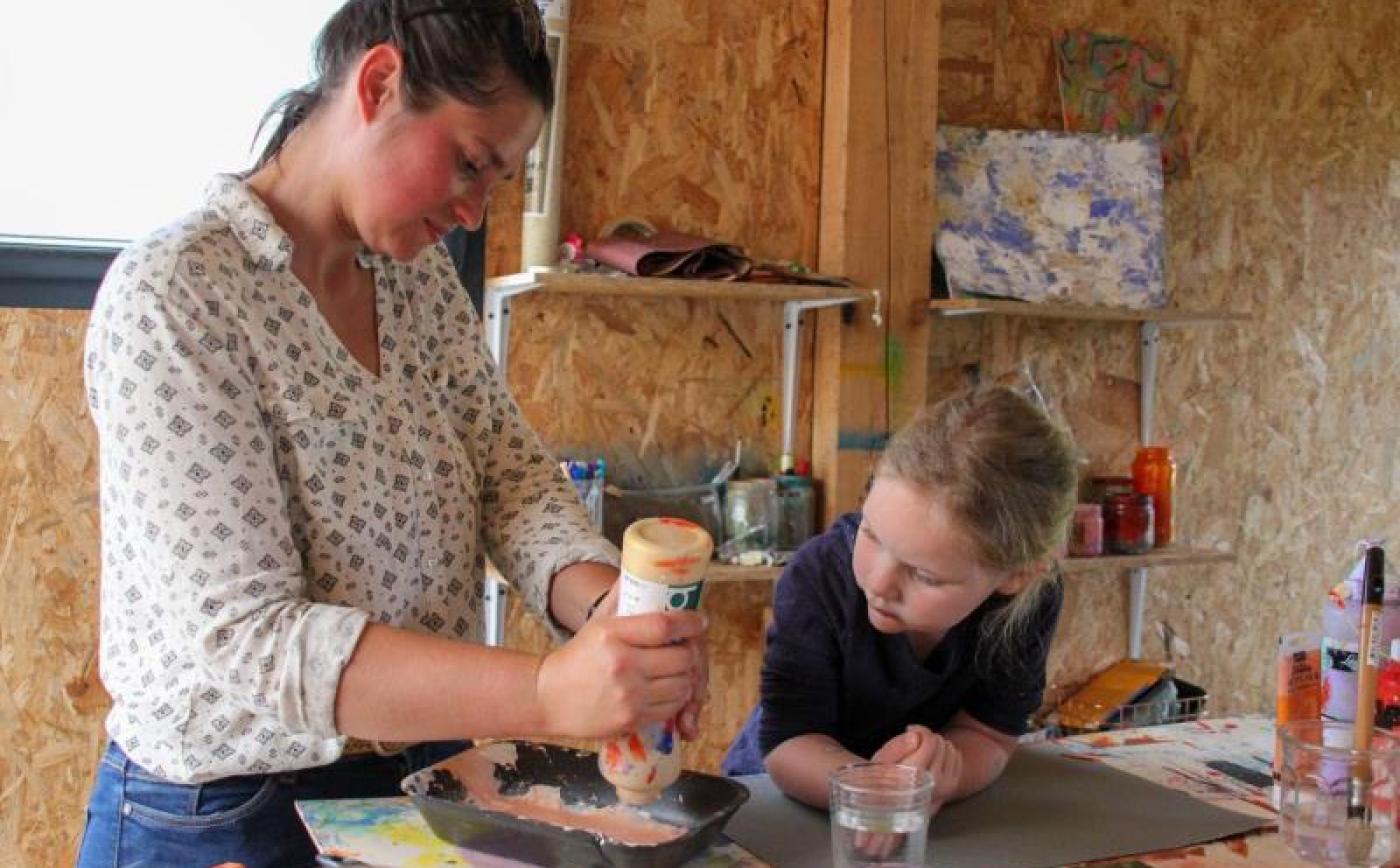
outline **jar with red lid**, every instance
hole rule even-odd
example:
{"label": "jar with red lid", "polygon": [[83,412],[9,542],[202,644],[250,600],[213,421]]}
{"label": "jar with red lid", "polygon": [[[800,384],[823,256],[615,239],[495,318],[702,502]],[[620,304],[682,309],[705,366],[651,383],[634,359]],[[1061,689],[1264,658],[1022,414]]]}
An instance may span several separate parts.
{"label": "jar with red lid", "polygon": [[1073,557],[1096,557],[1103,553],[1104,534],[1103,507],[1097,503],[1081,503],[1075,507],[1072,528],[1068,546],[1068,554]]}
{"label": "jar with red lid", "polygon": [[1153,500],[1155,546],[1167,546],[1173,540],[1174,491],[1176,476],[1176,464],[1168,447],[1159,445],[1140,448],[1137,452],[1132,467],[1133,488],[1137,493],[1150,495]]}
{"label": "jar with red lid", "polygon": [[1134,555],[1149,553],[1154,545],[1154,514],[1153,499],[1150,495],[1134,493],[1113,495],[1104,504],[1104,534],[1107,549],[1113,554]]}

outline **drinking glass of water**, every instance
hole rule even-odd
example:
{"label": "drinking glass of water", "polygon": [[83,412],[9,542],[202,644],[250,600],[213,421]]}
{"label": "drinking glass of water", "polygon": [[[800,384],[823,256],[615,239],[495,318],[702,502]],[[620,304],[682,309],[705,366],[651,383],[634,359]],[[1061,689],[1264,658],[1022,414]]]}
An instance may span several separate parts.
{"label": "drinking glass of water", "polygon": [[929,771],[906,766],[882,763],[864,762],[845,765],[831,775],[830,815],[833,863],[838,868],[922,868],[928,834],[929,813],[934,782]]}
{"label": "drinking glass of water", "polygon": [[1318,720],[1297,720],[1280,726],[1282,753],[1279,787],[1280,829],[1285,841],[1302,859],[1323,866],[1392,866],[1397,855],[1397,798],[1400,794],[1400,737],[1383,730],[1373,730],[1368,750],[1353,748],[1353,723]]}

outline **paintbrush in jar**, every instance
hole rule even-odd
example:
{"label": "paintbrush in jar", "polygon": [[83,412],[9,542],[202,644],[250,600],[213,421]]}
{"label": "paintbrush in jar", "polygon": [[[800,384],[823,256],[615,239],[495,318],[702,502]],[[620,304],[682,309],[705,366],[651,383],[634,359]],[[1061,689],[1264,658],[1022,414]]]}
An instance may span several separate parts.
{"label": "paintbrush in jar", "polygon": [[1354,721],[1352,748],[1357,753],[1349,776],[1347,814],[1344,836],[1344,845],[1348,861],[1353,864],[1367,864],[1373,843],[1374,833],[1371,827],[1371,806],[1368,792],[1372,785],[1371,762],[1363,753],[1369,751],[1374,720],[1377,679],[1376,653],[1379,648],[1384,591],[1384,550],[1379,546],[1373,545],[1367,548],[1364,564],[1362,614],[1357,679],[1357,706]]}

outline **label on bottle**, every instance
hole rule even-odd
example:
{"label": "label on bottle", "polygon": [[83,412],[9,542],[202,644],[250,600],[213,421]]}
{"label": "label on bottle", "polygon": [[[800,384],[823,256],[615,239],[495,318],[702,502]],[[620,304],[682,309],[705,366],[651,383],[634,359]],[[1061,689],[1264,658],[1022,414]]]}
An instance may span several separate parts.
{"label": "label on bottle", "polygon": [[1328,637],[1324,637],[1322,645],[1323,651],[1323,670],[1332,670],[1354,674],[1359,671],[1359,643],[1339,640]]}
{"label": "label on bottle", "polygon": [[618,615],[626,615],[699,609],[704,580],[682,585],[669,585],[647,581],[623,570],[621,574],[621,587],[618,608]]}

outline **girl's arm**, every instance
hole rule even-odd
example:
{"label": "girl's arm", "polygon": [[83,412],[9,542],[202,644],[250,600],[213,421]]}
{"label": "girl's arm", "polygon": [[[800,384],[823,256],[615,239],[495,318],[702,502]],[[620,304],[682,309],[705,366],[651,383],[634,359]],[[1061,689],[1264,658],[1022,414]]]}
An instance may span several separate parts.
{"label": "girl's arm", "polygon": [[945,798],[946,801],[957,801],[984,789],[999,777],[1017,745],[1018,740],[983,723],[964,711],[959,711],[941,734],[961,755],[961,773],[956,784]]}
{"label": "girl's arm", "polygon": [[843,748],[839,742],[827,735],[810,733],[788,739],[770,752],[765,759],[765,767],[776,785],[789,796],[817,808],[827,810],[829,802],[829,775],[843,765],[865,759]]}

